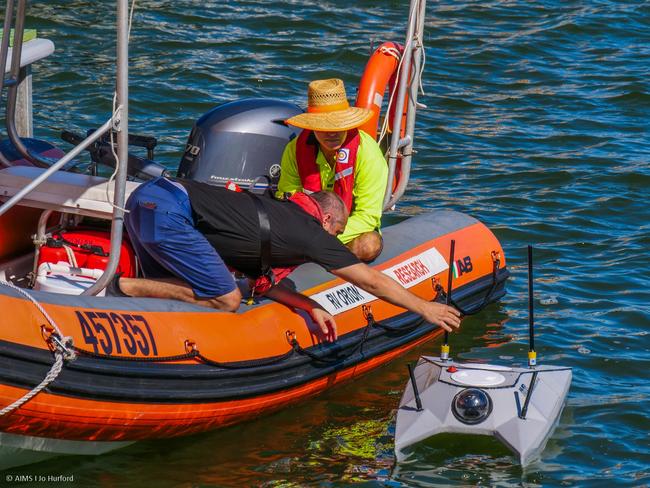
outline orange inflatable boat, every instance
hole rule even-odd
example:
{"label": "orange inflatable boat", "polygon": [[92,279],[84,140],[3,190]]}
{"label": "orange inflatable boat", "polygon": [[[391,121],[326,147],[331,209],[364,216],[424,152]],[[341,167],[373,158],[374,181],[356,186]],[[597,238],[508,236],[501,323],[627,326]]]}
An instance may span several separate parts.
{"label": "orange inflatable boat", "polygon": [[[22,406],[0,417],[0,440],[4,446],[72,453],[99,453],[131,441],[185,435],[222,427],[280,409],[375,368],[439,334],[442,330],[399,308],[386,303],[312,265],[304,265],[288,277],[298,290],[314,298],[336,316],[340,338],[334,343],[320,343],[310,317],[268,300],[242,307],[238,313],[223,313],[170,300],[80,296],[0,286],[0,381],[0,406],[6,407],[36,387],[50,374],[58,352],[64,358],[56,378]],[[508,273],[500,244],[485,226],[469,216],[454,212],[434,212],[405,220],[384,230],[386,246],[375,266],[424,299],[435,300],[450,271],[446,258],[452,238],[456,241],[453,301],[469,313],[502,296]],[[20,258],[2,267],[5,277],[19,283]],[[0,180],[5,188],[11,171],[2,170]],[[34,261],[31,253],[23,263]]]}

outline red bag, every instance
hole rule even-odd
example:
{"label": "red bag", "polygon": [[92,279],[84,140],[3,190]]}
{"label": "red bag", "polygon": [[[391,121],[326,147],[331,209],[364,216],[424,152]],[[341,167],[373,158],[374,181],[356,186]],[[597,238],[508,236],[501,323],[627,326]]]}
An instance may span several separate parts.
{"label": "red bag", "polygon": [[[61,261],[66,262],[73,266],[92,269],[106,269],[109,260],[110,240],[110,231],[76,229],[53,234],[40,249],[38,263],[39,267],[43,262],[56,263]],[[123,240],[120,251],[120,257],[116,273],[123,273],[123,277],[136,277],[136,258],[134,250],[127,240]]]}

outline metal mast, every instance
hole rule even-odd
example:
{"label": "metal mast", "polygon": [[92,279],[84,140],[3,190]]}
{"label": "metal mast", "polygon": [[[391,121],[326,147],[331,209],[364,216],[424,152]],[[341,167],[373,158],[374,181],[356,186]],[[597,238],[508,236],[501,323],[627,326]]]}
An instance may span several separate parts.
{"label": "metal mast", "polygon": [[[418,91],[420,84],[423,49],[423,37],[426,0],[411,0],[409,12],[409,22],[407,30],[404,53],[399,74],[399,82],[395,102],[396,104],[392,124],[393,130],[390,141],[390,147],[388,156],[389,174],[384,200],[384,210],[391,208],[401,197],[404,193],[409,182],[413,143],[413,136],[416,116]],[[393,194],[392,190],[398,158],[401,158],[401,176]],[[400,137],[405,102],[406,104],[406,124],[404,138]],[[408,89],[408,100],[406,98]]]}
{"label": "metal mast", "polygon": [[110,258],[105,272],[91,287],[84,291],[82,295],[95,295],[103,290],[115,273],[119,262],[123,232],[125,193],[127,174],[128,148],[128,51],[129,17],[128,0],[117,0],[117,42],[116,111],[113,117],[113,128],[117,133],[117,151],[118,163],[114,185],[113,215],[111,233]]}

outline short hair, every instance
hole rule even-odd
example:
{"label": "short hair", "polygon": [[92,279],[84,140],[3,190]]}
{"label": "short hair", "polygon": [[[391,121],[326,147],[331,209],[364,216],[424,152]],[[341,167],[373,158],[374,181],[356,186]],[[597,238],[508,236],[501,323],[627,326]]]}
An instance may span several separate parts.
{"label": "short hair", "polygon": [[329,191],[317,191],[308,195],[317,202],[320,207],[322,212],[331,214],[336,220],[345,223],[348,217],[348,211],[346,206],[340,196],[333,192]]}

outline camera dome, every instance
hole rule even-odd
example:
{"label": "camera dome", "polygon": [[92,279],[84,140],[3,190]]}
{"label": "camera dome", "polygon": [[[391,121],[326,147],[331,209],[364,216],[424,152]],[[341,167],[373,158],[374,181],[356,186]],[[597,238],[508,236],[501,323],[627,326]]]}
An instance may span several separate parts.
{"label": "camera dome", "polygon": [[476,388],[471,388],[463,390],[456,395],[452,402],[452,412],[457,419],[464,424],[473,425],[483,422],[490,414],[492,410],[492,401],[489,395],[483,390]]}

